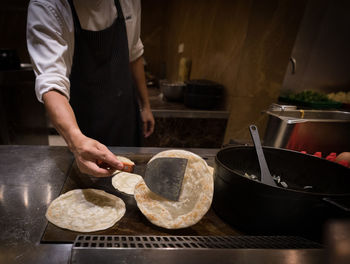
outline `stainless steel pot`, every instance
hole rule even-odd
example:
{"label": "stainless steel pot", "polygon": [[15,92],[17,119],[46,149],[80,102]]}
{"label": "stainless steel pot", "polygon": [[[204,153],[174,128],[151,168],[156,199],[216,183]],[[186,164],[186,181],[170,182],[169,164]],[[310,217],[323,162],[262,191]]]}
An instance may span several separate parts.
{"label": "stainless steel pot", "polygon": [[184,96],[184,89],[186,85],[185,83],[181,82],[175,82],[161,81],[160,84],[160,89],[166,99],[170,101],[182,101]]}
{"label": "stainless steel pot", "polygon": [[265,111],[269,118],[263,142],[264,145],[273,147],[291,149],[291,150],[302,151],[304,150],[312,154],[317,151],[327,154],[334,152],[338,153],[350,150],[350,139],[349,135],[350,127],[350,112],[318,110],[290,110],[286,111],[278,110],[272,111]]}
{"label": "stainless steel pot", "polygon": [[186,82],[186,86],[184,94],[184,103],[187,107],[201,109],[212,109],[220,106],[222,99],[224,88],[221,84],[209,80],[201,79],[195,79]]}

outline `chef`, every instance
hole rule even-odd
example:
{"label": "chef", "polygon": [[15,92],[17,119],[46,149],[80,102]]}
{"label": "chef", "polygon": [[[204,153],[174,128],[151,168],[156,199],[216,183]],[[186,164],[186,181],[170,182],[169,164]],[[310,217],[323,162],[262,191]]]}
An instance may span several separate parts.
{"label": "chef", "polygon": [[[100,177],[110,176],[113,170],[107,168],[121,169],[123,165],[105,146],[140,146],[142,136],[147,137],[152,134],[155,122],[150,108],[143,65],[143,45],[140,39],[140,19],[141,5],[139,0],[31,0],[28,9],[27,32],[27,44],[36,75],[35,89],[38,100],[44,103],[50,118],[55,127],[63,138],[74,155],[81,172]],[[108,166],[98,166],[102,162]]]}

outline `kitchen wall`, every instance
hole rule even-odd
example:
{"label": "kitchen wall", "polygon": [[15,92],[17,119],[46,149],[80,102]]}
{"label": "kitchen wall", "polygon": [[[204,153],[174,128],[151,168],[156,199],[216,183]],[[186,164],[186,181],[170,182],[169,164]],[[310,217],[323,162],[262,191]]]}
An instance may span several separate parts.
{"label": "kitchen wall", "polygon": [[175,0],[167,1],[167,6],[156,0],[142,0],[143,9],[142,36],[145,46],[145,55],[150,70],[157,74],[165,71],[168,79],[176,79],[180,54],[177,53],[179,43],[184,43],[184,51],[183,55],[192,59],[192,69],[191,78],[201,78],[210,79],[223,84],[226,89],[225,106],[231,113],[226,131],[225,143],[232,139],[243,141],[249,140],[248,124],[254,123],[258,125],[263,133],[267,118],[260,112],[277,100],[301,19],[307,1],[299,0],[270,0],[266,1],[252,0],[218,0],[214,1],[206,0],[198,1]]}
{"label": "kitchen wall", "polygon": [[292,53],[293,58],[296,60],[296,71],[293,75],[289,64],[284,80],[282,88],[283,92],[299,92],[305,90],[312,90],[325,93],[343,91],[350,91],[350,73],[349,69],[350,55],[350,36],[349,32],[350,24],[350,2],[347,0],[309,0],[302,20]]}

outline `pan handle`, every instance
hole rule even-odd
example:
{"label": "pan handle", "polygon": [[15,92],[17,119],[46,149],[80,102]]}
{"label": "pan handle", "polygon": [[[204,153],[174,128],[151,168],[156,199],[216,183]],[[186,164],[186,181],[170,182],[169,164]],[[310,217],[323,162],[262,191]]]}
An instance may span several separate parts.
{"label": "pan handle", "polygon": [[333,206],[334,206],[346,212],[350,212],[350,208],[344,205],[329,198],[322,198],[322,200]]}

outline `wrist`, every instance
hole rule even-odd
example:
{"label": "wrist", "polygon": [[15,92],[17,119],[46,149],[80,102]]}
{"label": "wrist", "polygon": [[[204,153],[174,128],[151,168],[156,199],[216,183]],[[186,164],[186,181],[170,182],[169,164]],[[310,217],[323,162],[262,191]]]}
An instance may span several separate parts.
{"label": "wrist", "polygon": [[140,109],[141,111],[146,110],[150,110],[151,108],[150,104],[148,100],[144,101],[141,101],[140,105]]}
{"label": "wrist", "polygon": [[78,151],[79,147],[80,146],[82,141],[83,141],[85,137],[78,128],[73,130],[69,131],[67,137],[67,143],[68,147],[74,154]]}

